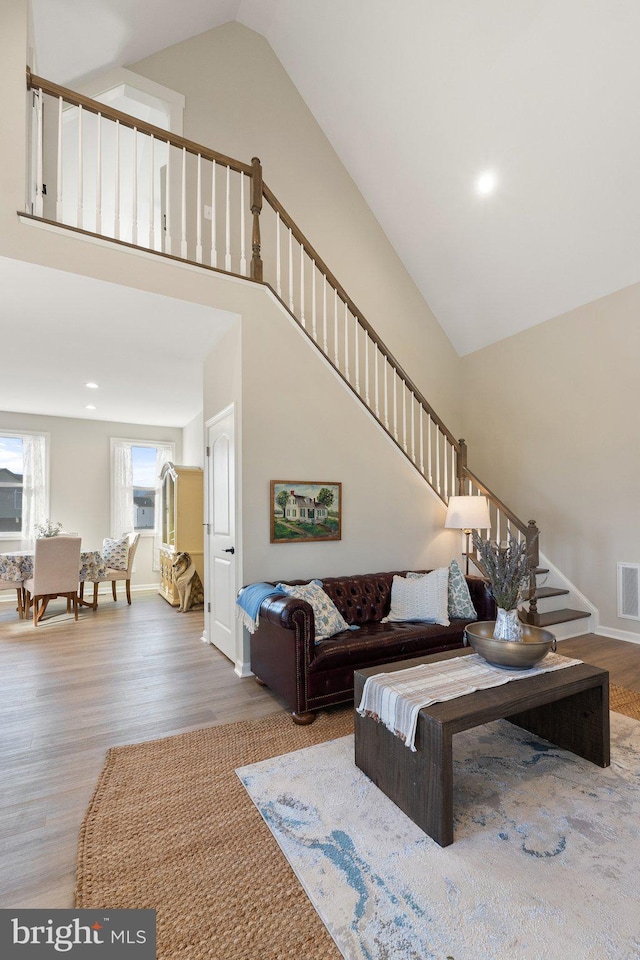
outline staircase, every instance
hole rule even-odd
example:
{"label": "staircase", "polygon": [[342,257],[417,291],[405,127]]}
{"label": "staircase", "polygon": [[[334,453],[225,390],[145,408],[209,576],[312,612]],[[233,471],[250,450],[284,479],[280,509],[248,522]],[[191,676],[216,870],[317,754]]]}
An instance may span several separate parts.
{"label": "staircase", "polygon": [[[550,574],[540,563],[538,530],[534,521],[523,522],[467,468],[467,445],[453,436],[261,177],[263,169],[257,157],[247,164],[144,122],[27,72],[33,117],[31,204],[26,216],[218,272],[267,284],[296,324],[445,505],[452,494],[486,496],[491,514],[490,538],[500,543],[512,536],[526,542],[531,574],[526,608],[520,618],[539,627],[587,620],[596,610],[565,608],[537,610],[576,592],[556,570],[552,587],[537,580]],[[68,165],[74,171],[76,182],[69,184]],[[47,124],[42,123],[46,105]]]}

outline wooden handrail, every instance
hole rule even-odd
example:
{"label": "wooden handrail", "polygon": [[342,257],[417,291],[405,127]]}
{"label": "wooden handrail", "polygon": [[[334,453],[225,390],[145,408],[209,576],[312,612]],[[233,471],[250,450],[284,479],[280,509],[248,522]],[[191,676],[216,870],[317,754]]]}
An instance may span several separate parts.
{"label": "wooden handrail", "polygon": [[459,451],[458,441],[441,420],[419,389],[411,379],[346,292],[324,261],[266,184],[263,184],[264,197],[306,252],[352,314],[366,331],[370,338],[423,407],[433,421],[455,449]]}
{"label": "wooden handrail", "polygon": [[[526,536],[532,555],[537,548],[537,529],[531,520],[528,527],[467,468],[466,443],[455,438],[398,361],[389,350],[310,242],[263,180],[261,162],[256,158],[247,164],[127,114],[33,74],[27,66],[27,87],[104,117],[197,156],[222,165],[251,178],[250,209],[253,217],[252,240],[251,279],[263,283],[263,263],[261,258],[260,217],[264,198],[299,244],[393,370],[409,390],[456,453],[456,479],[461,492],[467,479],[474,484],[519,531]],[[285,307],[284,301],[273,291]],[[335,368],[342,377],[341,371]]]}
{"label": "wooden handrail", "polygon": [[464,471],[465,478],[471,481],[497,508],[521,533],[527,536],[528,526],[513,513],[490,489],[479,480],[475,474],[466,467]]}
{"label": "wooden handrail", "polygon": [[60,98],[74,106],[80,106],[90,112],[118,122],[130,129],[135,129],[193,154],[229,167],[237,172],[252,176],[253,172],[252,165],[243,163],[195,142],[176,135],[166,130],[133,117],[90,98],[77,93],[63,86],[51,82],[31,73],[27,66],[27,85],[29,89],[39,90],[53,97]]}

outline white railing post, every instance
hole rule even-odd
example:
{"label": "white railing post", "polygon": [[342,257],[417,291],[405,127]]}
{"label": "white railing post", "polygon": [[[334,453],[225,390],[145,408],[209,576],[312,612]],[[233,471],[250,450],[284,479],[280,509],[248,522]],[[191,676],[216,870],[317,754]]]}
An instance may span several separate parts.
{"label": "white railing post", "polygon": [[303,329],[306,329],[305,304],[305,283],[304,260],[304,247],[302,243],[300,245],[300,319]]}
{"label": "white railing post", "polygon": [[216,236],[216,222],[217,218],[216,205],[216,163],[214,159],[212,163],[212,168],[211,191],[212,195],[211,202],[211,266],[217,268],[218,262]]}
{"label": "white railing post", "polygon": [[317,269],[315,261],[311,260],[312,278],[312,290],[311,294],[312,298],[312,337],[317,344],[317,325],[316,302],[316,277]]}
{"label": "white railing post", "polygon": [[150,152],[149,169],[149,222],[148,245],[150,249],[155,249],[155,185],[154,181],[155,149],[155,139],[152,133],[149,139]]}
{"label": "white railing post", "polygon": [[279,297],[282,297],[281,272],[281,252],[280,225],[281,221],[279,212],[276,212],[276,290]]}
{"label": "white railing post", "polygon": [[225,270],[230,272],[232,263],[231,254],[230,197],[230,168],[227,164],[226,171],[226,198],[225,221]]}
{"label": "white railing post", "polygon": [[138,229],[138,216],[137,189],[138,185],[137,168],[137,130],[134,126],[132,133],[133,138],[132,145],[132,243],[137,245]]}
{"label": "white railing post", "polygon": [[349,351],[348,328],[348,307],[345,300],[344,307],[345,307],[344,314],[344,351],[345,375],[347,382],[350,382],[349,365]]}
{"label": "white railing post", "polygon": [[327,280],[325,275],[323,273],[323,352],[328,357],[327,323]]}
{"label": "white railing post", "polygon": [[81,104],[78,107],[78,132],[77,155],[77,202],[76,225],[79,229],[83,227],[83,131],[83,110]]}
{"label": "white railing post", "polygon": [[186,157],[187,153],[185,147],[182,147],[182,154],[181,190],[181,258],[186,260],[188,255],[187,236],[187,218],[186,195]]}
{"label": "white railing post", "polygon": [[171,144],[167,141],[166,185],[166,198],[165,225],[165,252],[171,254],[172,252],[171,225]]}
{"label": "white railing post", "polygon": [[39,217],[43,217],[43,108],[43,92],[40,87],[36,96],[37,101],[36,112],[36,124],[37,128],[36,141],[36,185],[35,208],[35,215]]}
{"label": "white railing post", "polygon": [[197,173],[196,196],[196,262],[203,263],[202,226],[202,169],[201,171],[202,159],[201,154],[197,154]]}
{"label": "white railing post", "polygon": [[115,136],[115,152],[114,175],[114,238],[120,239],[120,122],[116,119]]}
{"label": "white railing post", "polygon": [[240,171],[240,271],[241,275],[246,276],[247,274],[246,247],[245,230],[245,174]]}
{"label": "white railing post", "polygon": [[[58,97],[58,122],[57,145],[57,167],[56,190],[56,219],[58,223],[63,223],[63,97]],[[98,115],[98,137],[100,129],[100,115]],[[100,151],[98,147],[98,161],[99,163]]]}

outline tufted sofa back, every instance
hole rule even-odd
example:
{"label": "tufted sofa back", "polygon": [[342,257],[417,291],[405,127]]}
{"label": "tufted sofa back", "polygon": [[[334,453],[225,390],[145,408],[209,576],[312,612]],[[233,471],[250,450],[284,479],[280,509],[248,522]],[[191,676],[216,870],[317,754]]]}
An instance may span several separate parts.
{"label": "tufted sofa back", "polygon": [[[408,571],[392,571],[379,573],[336,577],[320,578],[324,589],[349,625],[382,620],[390,611],[391,589],[394,575],[405,577]],[[466,579],[470,587],[472,599],[480,620],[495,618],[494,607],[486,582],[480,578],[472,577]],[[286,583],[293,585],[307,584],[309,580],[287,580]],[[415,571],[425,573],[431,571]]]}

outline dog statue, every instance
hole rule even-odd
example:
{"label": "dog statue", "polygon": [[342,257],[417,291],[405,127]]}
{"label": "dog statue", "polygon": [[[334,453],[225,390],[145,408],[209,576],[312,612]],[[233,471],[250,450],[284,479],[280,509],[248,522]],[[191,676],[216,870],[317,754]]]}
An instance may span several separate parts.
{"label": "dog statue", "polygon": [[186,612],[190,609],[204,603],[204,592],[202,583],[189,553],[183,552],[177,554],[172,564],[173,580],[178,592],[179,600],[178,612]]}

